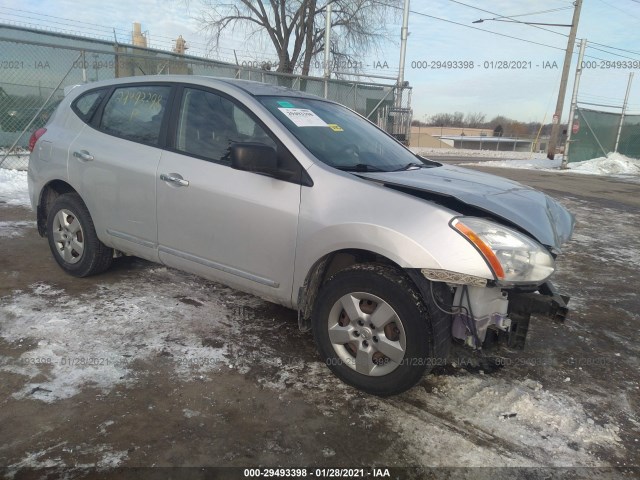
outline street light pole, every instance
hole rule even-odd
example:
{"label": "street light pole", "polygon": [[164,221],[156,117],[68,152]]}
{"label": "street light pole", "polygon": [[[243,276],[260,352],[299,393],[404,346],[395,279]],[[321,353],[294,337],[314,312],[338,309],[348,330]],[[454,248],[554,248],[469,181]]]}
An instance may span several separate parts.
{"label": "street light pole", "polygon": [[555,117],[558,121],[553,124],[548,146],[547,158],[554,159],[556,151],[560,129],[562,115],[568,79],[575,41],[582,4],[582,0],[576,0],[574,4],[574,12],[564,62],[563,69],[557,103],[555,111]]}

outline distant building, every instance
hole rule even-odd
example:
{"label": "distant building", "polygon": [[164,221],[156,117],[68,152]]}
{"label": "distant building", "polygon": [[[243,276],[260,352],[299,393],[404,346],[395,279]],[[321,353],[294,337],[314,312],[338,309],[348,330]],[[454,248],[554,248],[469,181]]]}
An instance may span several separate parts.
{"label": "distant building", "polygon": [[493,130],[489,128],[477,128],[455,127],[425,126],[421,127],[417,126],[412,127],[412,132],[416,132],[418,129],[423,133],[427,133],[435,137],[458,136],[493,136]]}
{"label": "distant building", "polygon": [[422,129],[418,127],[411,127],[411,130],[409,146],[412,147],[437,148],[449,148],[453,146],[442,141],[438,138],[426,132],[424,128]]}
{"label": "distant building", "polygon": [[532,151],[533,142],[531,139],[487,136],[474,136],[460,135],[458,136],[445,136],[440,139],[446,142],[453,142],[453,147],[461,149],[482,150],[507,151],[529,152]]}

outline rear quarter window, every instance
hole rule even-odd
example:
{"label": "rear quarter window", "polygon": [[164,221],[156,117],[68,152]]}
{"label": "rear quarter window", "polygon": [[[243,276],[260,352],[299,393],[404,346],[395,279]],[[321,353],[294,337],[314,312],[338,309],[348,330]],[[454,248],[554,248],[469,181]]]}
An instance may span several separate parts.
{"label": "rear quarter window", "polygon": [[101,101],[106,93],[107,89],[100,89],[102,90],[91,91],[84,94],[74,101],[72,108],[77,115],[85,122],[90,122]]}
{"label": "rear quarter window", "polygon": [[171,86],[155,86],[142,85],[119,88],[115,89],[105,106],[99,128],[106,133],[137,142],[148,144],[157,144],[163,119],[171,90]]}

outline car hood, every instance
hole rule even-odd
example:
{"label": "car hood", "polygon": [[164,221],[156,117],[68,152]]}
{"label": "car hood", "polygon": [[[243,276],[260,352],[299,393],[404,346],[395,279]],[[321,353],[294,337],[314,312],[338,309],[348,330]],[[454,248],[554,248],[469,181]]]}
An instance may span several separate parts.
{"label": "car hood", "polygon": [[[359,177],[378,182],[406,193],[433,200],[438,204],[438,199],[454,199],[466,205],[500,218],[524,230],[544,245],[559,251],[561,245],[570,238],[574,225],[574,216],[551,197],[535,189],[501,177],[455,166],[443,165],[430,168],[419,168],[396,172],[376,172],[358,173]],[[455,206],[450,207],[455,210]]]}

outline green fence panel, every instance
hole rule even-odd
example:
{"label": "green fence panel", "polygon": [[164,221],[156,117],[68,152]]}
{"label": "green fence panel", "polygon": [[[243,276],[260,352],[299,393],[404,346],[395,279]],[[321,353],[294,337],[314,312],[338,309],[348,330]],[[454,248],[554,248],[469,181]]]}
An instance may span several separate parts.
{"label": "green fence panel", "polygon": [[[582,108],[577,108],[576,113],[579,128],[577,133],[572,133],[568,162],[578,162],[605,156],[610,153],[615,151],[615,146],[621,119],[621,113],[615,113],[599,111]],[[640,158],[640,115],[625,116],[618,146],[618,153],[634,158]]]}

